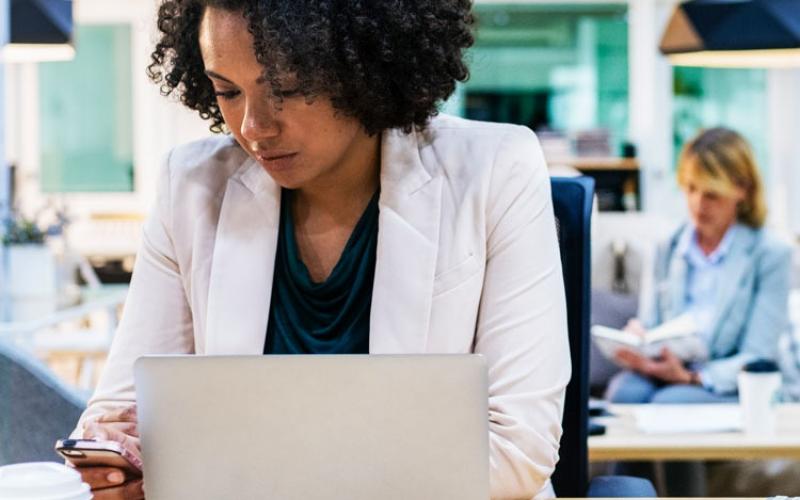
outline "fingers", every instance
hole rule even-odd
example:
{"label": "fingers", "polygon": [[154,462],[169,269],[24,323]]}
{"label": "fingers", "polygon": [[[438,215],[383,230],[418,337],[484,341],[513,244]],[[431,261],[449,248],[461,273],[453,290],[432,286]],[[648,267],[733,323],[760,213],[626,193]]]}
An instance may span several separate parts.
{"label": "fingers", "polygon": [[661,351],[661,357],[664,361],[669,363],[674,364],[682,365],[682,363],[668,347],[664,346]]}
{"label": "fingers", "polygon": [[638,371],[643,364],[647,359],[640,355],[636,352],[625,348],[621,348],[617,350],[615,355],[616,359],[630,368]]}
{"label": "fingers", "polygon": [[135,437],[139,437],[138,428],[137,424],[134,422],[121,422],[99,423],[96,422],[92,424],[105,429],[112,429],[118,432],[131,436]]}
{"label": "fingers", "polygon": [[[111,410],[99,416],[84,422],[84,438],[108,439],[105,432],[102,429],[114,428],[120,432],[133,436],[138,437],[138,430],[137,426],[138,420],[136,404],[133,404],[122,408]],[[98,424],[104,424],[99,426]]]}
{"label": "fingers", "polygon": [[107,488],[113,486],[118,486],[123,484],[125,480],[125,473],[120,469],[113,467],[95,466],[97,467],[79,467],[75,469],[81,474],[83,481],[90,485],[91,489]]}
{"label": "fingers", "polygon": [[649,361],[640,368],[641,372],[642,373],[648,376],[660,379],[663,379],[662,372],[662,367],[660,362],[651,360],[647,360]]}
{"label": "fingers", "polygon": [[624,330],[635,334],[641,336],[645,336],[646,330],[641,322],[635,318],[631,318],[628,322]]}
{"label": "fingers", "polygon": [[94,421],[92,422],[87,422],[84,426],[83,436],[85,439],[108,440],[121,442],[129,437],[137,437],[124,432],[123,426],[106,423],[99,423]]}
{"label": "fingers", "polygon": [[103,425],[99,424],[94,421],[88,421],[84,423],[83,435],[81,436],[85,439],[109,440],[108,434],[106,430],[107,425]]}
{"label": "fingers", "polygon": [[674,372],[675,371],[683,370],[683,364],[681,360],[670,351],[667,347],[663,347],[661,351],[660,362],[665,370]]}
{"label": "fingers", "polygon": [[92,490],[94,500],[141,500],[145,498],[144,496],[143,483],[142,479],[136,479],[128,482],[120,486],[96,490]]}
{"label": "fingers", "polygon": [[651,359],[631,350],[622,348],[617,353],[617,359],[624,364],[630,369],[644,375],[653,377],[660,378],[664,366],[664,362]]}
{"label": "fingers", "polygon": [[108,411],[98,417],[97,422],[103,423],[118,422],[130,422],[137,423],[137,406],[134,404],[128,406]]}
{"label": "fingers", "polygon": [[[125,441],[127,437],[139,438],[137,409],[136,405],[132,404],[122,408],[111,410],[93,419],[88,420],[84,424],[83,438],[92,438],[100,440],[111,440],[121,442]],[[138,441],[136,444],[138,449]]]}
{"label": "fingers", "polygon": [[125,451],[125,458],[129,460],[136,468],[142,469],[142,460],[140,446],[140,441],[138,436],[133,436],[121,431],[110,424],[102,423],[88,422],[85,427],[84,432],[84,438],[115,441],[121,445]]}
{"label": "fingers", "polygon": [[641,355],[633,350],[622,348],[617,351],[615,356],[618,361],[630,369],[646,376],[656,378],[668,382],[674,382],[683,380],[685,376],[683,364],[668,348],[664,347],[661,351],[661,357],[658,359],[652,359]]}
{"label": "fingers", "polygon": [[618,349],[615,354],[615,360],[624,366],[628,368],[633,369],[633,361],[630,356],[628,351],[624,349]]}
{"label": "fingers", "polygon": [[139,479],[132,481],[125,485],[126,500],[140,500],[144,499],[144,483],[142,479]]}

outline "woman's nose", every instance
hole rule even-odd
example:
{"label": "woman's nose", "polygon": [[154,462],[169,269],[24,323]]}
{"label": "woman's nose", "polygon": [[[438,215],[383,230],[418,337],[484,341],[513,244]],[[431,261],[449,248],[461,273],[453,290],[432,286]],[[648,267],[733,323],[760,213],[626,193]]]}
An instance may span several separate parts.
{"label": "woman's nose", "polygon": [[280,130],[276,118],[276,111],[272,103],[268,101],[263,102],[253,101],[247,103],[240,131],[242,136],[249,142],[258,142],[276,136]]}

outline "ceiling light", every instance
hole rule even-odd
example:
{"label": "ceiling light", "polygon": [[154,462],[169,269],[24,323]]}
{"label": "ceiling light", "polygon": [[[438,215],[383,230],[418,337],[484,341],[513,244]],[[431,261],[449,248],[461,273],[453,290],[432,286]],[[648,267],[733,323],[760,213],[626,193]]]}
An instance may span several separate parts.
{"label": "ceiling light", "polygon": [[10,29],[9,43],[3,46],[0,56],[3,62],[36,62],[73,59],[75,52],[72,43],[73,21],[71,0],[10,0],[9,5]]}
{"label": "ceiling light", "polygon": [[660,50],[676,65],[723,67],[800,67],[800,0],[691,0],[678,5],[670,19],[660,44]]}

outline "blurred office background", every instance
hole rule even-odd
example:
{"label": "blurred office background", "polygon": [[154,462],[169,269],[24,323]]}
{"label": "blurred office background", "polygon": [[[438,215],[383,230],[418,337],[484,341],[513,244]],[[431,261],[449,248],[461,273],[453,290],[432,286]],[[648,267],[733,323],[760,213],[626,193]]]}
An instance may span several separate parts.
{"label": "blurred office background", "polygon": [[[685,206],[674,176],[677,153],[685,142],[702,128],[723,125],[741,132],[752,143],[765,180],[770,212],[767,224],[798,248],[800,223],[800,67],[674,67],[657,47],[678,0],[564,1],[538,0],[476,1],[478,25],[475,45],[468,54],[472,76],[442,107],[443,111],[473,119],[519,123],[537,131],[553,174],[594,176],[597,188],[592,243],[592,322],[620,325],[635,313],[643,274],[656,242],[670,233],[685,216]],[[141,226],[154,199],[156,179],[163,158],[172,146],[210,135],[207,124],[173,100],[164,99],[145,74],[154,37],[155,0],[0,0],[0,39],[15,42],[25,19],[44,19],[43,30],[63,34],[67,39],[44,50],[3,50],[0,85],[0,219],[15,221],[17,232],[0,247],[0,339],[45,362],[52,374],[84,398],[96,383],[122,307],[140,239]],[[599,395],[616,367],[593,355],[591,381],[594,393]],[[794,291],[790,305],[796,336],[800,337],[800,292]],[[800,271],[797,257],[791,283],[800,289]],[[8,14],[39,5],[25,18]]]}
{"label": "blurred office background", "polygon": [[[686,140],[705,127],[723,125],[740,131],[754,147],[766,184],[770,211],[768,225],[797,246],[800,224],[800,67],[751,67],[725,68],[672,66],[657,47],[677,0],[578,1],[522,0],[500,2],[479,0],[474,4],[478,20],[476,43],[469,53],[471,76],[443,106],[443,111],[475,119],[519,123],[537,131],[554,174],[590,174],[598,183],[593,232],[593,282],[595,315],[634,315],[642,270],[656,241],[667,235],[686,214],[674,174],[677,153]],[[48,257],[29,256],[27,272],[55,270],[57,277],[50,286],[55,294],[0,300],[0,336],[18,343],[45,360],[66,381],[84,391],[91,390],[107,350],[135,258],[142,223],[155,195],[155,183],[162,159],[172,146],[210,135],[207,124],[173,100],[164,99],[145,73],[154,36],[155,0],[76,0],[73,4],[68,51],[6,54],[0,69],[2,132],[0,139],[0,215],[34,220],[44,231]],[[15,28],[7,8],[25,0],[0,0],[6,38]],[[612,368],[598,365],[595,381],[600,387]],[[0,276],[6,288],[13,279],[7,265]],[[800,287],[800,271],[794,270],[793,287]],[[3,246],[6,263],[13,244]]]}
{"label": "blurred office background", "polygon": [[[800,186],[797,146],[791,134],[800,106],[798,70],[749,68],[739,69],[672,67],[656,48],[675,1],[661,0],[583,2],[520,1],[508,2],[478,1],[475,8],[479,20],[476,45],[469,53],[472,76],[444,106],[444,111],[476,119],[521,123],[539,132],[552,167],[575,167],[598,178],[600,209],[639,211],[679,215],[682,207],[673,174],[676,153],[685,140],[701,128],[721,124],[741,131],[754,145],[768,186],[772,225],[788,233],[800,233],[800,221],[791,221],[790,213],[800,213],[800,203],[791,197],[791,190]],[[146,79],[155,2],[151,0],[83,0],[74,4],[73,59],[55,62],[14,62],[5,64],[5,159],[13,168],[13,203],[22,213],[32,213],[48,206],[67,211],[72,244],[89,257],[119,258],[132,255],[136,247],[136,223],[152,201],[154,181],[161,157],[173,145],[209,134],[201,119],[158,96],[158,88]]]}

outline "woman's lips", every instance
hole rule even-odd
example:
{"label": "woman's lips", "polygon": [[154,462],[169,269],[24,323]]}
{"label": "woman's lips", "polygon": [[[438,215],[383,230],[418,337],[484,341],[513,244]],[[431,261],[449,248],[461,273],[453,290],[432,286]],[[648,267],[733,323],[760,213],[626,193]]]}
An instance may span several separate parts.
{"label": "woman's lips", "polygon": [[267,153],[269,154],[255,152],[255,156],[257,160],[263,167],[269,171],[279,172],[288,170],[292,168],[297,153]]}

